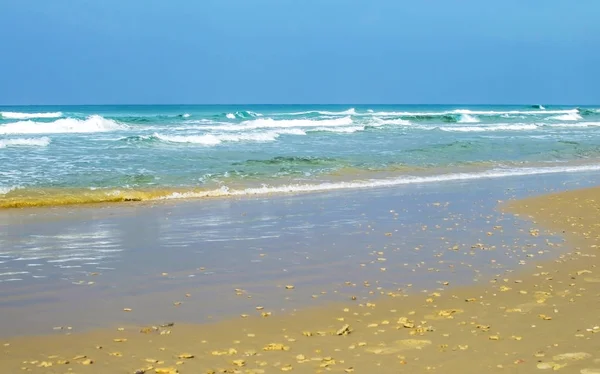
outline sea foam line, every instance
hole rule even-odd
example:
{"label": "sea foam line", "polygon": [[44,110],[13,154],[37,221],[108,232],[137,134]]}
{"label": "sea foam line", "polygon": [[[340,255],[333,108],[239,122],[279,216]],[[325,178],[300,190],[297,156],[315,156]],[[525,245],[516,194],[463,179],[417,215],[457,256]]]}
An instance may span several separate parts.
{"label": "sea foam line", "polygon": [[58,118],[63,116],[63,112],[55,112],[33,113],[9,112],[0,112],[0,117],[6,119],[25,119],[48,118]]}
{"label": "sea foam line", "polygon": [[125,129],[128,127],[113,120],[107,119],[98,115],[92,115],[84,119],[64,118],[51,122],[37,122],[29,120],[9,123],[4,125],[0,125],[0,134],[43,134],[66,133],[84,133],[105,132]]}
{"label": "sea foam line", "polygon": [[262,118],[245,121],[239,124],[228,124],[201,126],[196,127],[197,129],[204,130],[233,131],[240,131],[260,129],[277,129],[294,128],[317,127],[324,127],[347,126],[353,124],[352,118],[348,116],[340,118],[325,120],[297,119],[281,120],[277,120],[270,118]]}
{"label": "sea foam line", "polygon": [[277,186],[265,186],[256,188],[236,189],[230,189],[225,186],[216,190],[197,192],[175,193],[158,199],[174,199],[219,197],[275,194],[286,193],[315,192],[355,189],[361,189],[383,187],[389,187],[412,184],[424,184],[440,182],[483,179],[493,179],[509,177],[548,174],[577,172],[600,171],[600,165],[586,165],[584,166],[527,168],[497,169],[474,173],[455,173],[427,176],[405,176],[388,179],[377,179],[365,181],[347,182],[336,182],[316,184],[301,184]]}

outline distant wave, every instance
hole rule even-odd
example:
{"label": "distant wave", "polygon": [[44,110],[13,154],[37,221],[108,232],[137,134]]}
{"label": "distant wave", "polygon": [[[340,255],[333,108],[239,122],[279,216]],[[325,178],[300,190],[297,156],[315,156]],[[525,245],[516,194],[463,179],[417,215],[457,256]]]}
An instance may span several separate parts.
{"label": "distant wave", "polygon": [[63,116],[63,112],[55,112],[33,113],[11,112],[0,112],[0,117],[4,119],[25,119],[48,118],[58,118]]}
{"label": "distant wave", "polygon": [[584,166],[546,167],[535,168],[531,167],[503,169],[493,169],[481,172],[443,174],[428,176],[404,176],[387,179],[374,179],[366,181],[337,182],[314,184],[300,184],[277,186],[265,186],[256,188],[236,189],[231,189],[224,187],[216,190],[184,193],[177,192],[160,199],[168,199],[203,198],[208,197],[231,196],[260,195],[285,193],[318,192],[352,189],[358,189],[384,187],[390,187],[411,184],[423,184],[440,182],[481,179],[495,179],[509,177],[561,173],[595,171],[600,171],[600,165],[586,165]]}
{"label": "distant wave", "polygon": [[208,146],[212,146],[228,142],[271,142],[276,140],[281,135],[287,134],[292,135],[305,135],[305,132],[299,129],[290,129],[283,131],[272,131],[256,133],[221,134],[186,135],[166,135],[155,133],[153,137],[164,142],[175,143],[183,143],[203,145]]}
{"label": "distant wave", "polygon": [[225,118],[230,119],[248,119],[252,118],[261,117],[263,116],[263,114],[251,111],[238,111],[234,113],[228,113],[224,114]]}
{"label": "distant wave", "polygon": [[499,131],[529,131],[538,129],[538,125],[534,124],[505,124],[501,125],[481,126],[456,126],[438,127],[439,130],[451,132],[476,132]]}
{"label": "distant wave", "polygon": [[42,134],[65,133],[87,133],[104,132],[127,129],[127,127],[113,120],[106,119],[98,115],[92,115],[85,119],[64,118],[51,122],[36,122],[32,120],[16,122],[0,125],[0,134]]}
{"label": "distant wave", "polygon": [[532,131],[545,128],[566,129],[591,128],[600,127],[600,122],[581,122],[579,123],[553,123],[518,123],[510,124],[506,123],[472,126],[412,126],[416,129],[427,130],[439,130],[449,132],[486,132],[509,131]]}
{"label": "distant wave", "polygon": [[305,115],[316,114],[334,116],[345,116],[358,114],[357,113],[355,108],[350,108],[350,109],[343,111],[336,112],[334,111],[320,111],[316,110],[299,112],[285,113],[282,114],[296,116],[301,115]]}
{"label": "distant wave", "polygon": [[579,109],[551,110],[521,110],[499,111],[484,111],[465,109],[456,109],[451,111],[429,112],[400,112],[396,111],[388,112],[382,112],[362,113],[357,115],[381,117],[399,117],[431,119],[436,118],[459,115],[484,116],[500,116],[523,115],[533,116],[558,114],[579,114]]}
{"label": "distant wave", "polygon": [[344,117],[330,120],[293,119],[283,120],[277,120],[270,118],[260,118],[253,120],[245,121],[239,124],[228,124],[210,125],[198,126],[197,129],[224,131],[243,131],[259,129],[279,129],[292,128],[315,127],[323,127],[346,126],[353,124],[351,117]]}
{"label": "distant wave", "polygon": [[49,137],[43,137],[41,138],[28,138],[6,139],[0,139],[0,148],[12,147],[14,146],[45,147],[49,145],[51,141]]}
{"label": "distant wave", "polygon": [[313,128],[307,131],[322,132],[346,133],[353,133],[365,130],[365,126],[351,126],[347,127],[321,127]]}

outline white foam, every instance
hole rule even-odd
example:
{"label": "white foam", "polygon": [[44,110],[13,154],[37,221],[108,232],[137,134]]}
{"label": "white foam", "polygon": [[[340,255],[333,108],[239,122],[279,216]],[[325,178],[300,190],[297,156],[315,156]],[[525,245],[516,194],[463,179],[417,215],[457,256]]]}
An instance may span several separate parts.
{"label": "white foam", "polygon": [[238,189],[230,189],[225,186],[216,190],[202,192],[174,193],[161,199],[201,198],[206,197],[235,196],[277,194],[282,193],[315,192],[383,187],[388,187],[411,184],[422,184],[452,181],[484,179],[493,179],[509,177],[548,174],[577,172],[600,171],[600,164],[596,165],[555,167],[498,169],[472,173],[456,173],[427,176],[405,176],[389,179],[376,179],[364,181],[342,182],[314,184],[301,184],[278,186],[265,186],[256,188]]}
{"label": "white foam", "polygon": [[183,118],[189,118],[191,115],[189,113],[185,113],[184,115],[183,113]]}
{"label": "white foam", "polygon": [[358,114],[356,115],[363,115],[387,117],[396,116],[403,116],[407,117],[416,116],[438,116],[460,114],[489,116],[514,115],[529,115],[552,114],[565,114],[578,113],[578,109],[558,110],[532,110],[522,111],[518,110],[508,111],[481,111],[465,109],[457,109],[452,111],[432,112],[381,112]]}
{"label": "white foam", "polygon": [[33,113],[9,112],[0,112],[0,117],[7,119],[24,119],[47,118],[58,118],[63,116],[63,112],[55,112]]}
{"label": "white foam", "polygon": [[365,126],[351,126],[347,127],[319,127],[314,129],[313,131],[333,132],[336,133],[354,133],[356,132],[365,130]]}
{"label": "white foam", "polygon": [[567,114],[559,115],[548,118],[552,120],[569,121],[577,121],[583,119],[582,116],[577,113],[569,113]]}
{"label": "white foam", "polygon": [[297,128],[324,127],[328,127],[347,126],[353,124],[351,117],[344,117],[328,120],[293,119],[291,120],[275,120],[271,118],[261,118],[245,121],[239,124],[229,124],[225,123],[218,125],[199,126],[195,129],[226,131],[243,131],[259,129],[274,129]]}
{"label": "white foam", "polygon": [[338,112],[328,111],[308,111],[298,112],[288,113],[284,113],[282,114],[289,115],[300,115],[319,114],[323,115],[340,116],[357,115],[355,108],[350,108],[350,109],[343,111]]}
{"label": "white foam", "polygon": [[153,135],[160,140],[172,143],[181,143],[196,144],[208,146],[214,146],[226,142],[271,142],[276,140],[281,134],[300,135],[306,135],[305,131],[298,129],[287,129],[289,130],[278,131],[274,131],[255,133],[221,134],[186,135],[164,135],[156,133]]}
{"label": "white foam", "polygon": [[52,122],[46,122],[24,121],[9,123],[4,125],[0,125],[0,134],[43,134],[66,133],[86,133],[105,132],[126,129],[126,126],[112,120],[104,118],[98,115],[92,115],[84,120],[80,119],[68,118],[59,119]]}
{"label": "white foam", "polygon": [[[447,126],[439,127],[440,130],[450,132],[477,132],[500,131],[529,131],[538,129],[538,125],[534,124],[506,124],[502,125],[475,126]],[[431,127],[428,129],[432,129]]]}
{"label": "white foam", "polygon": [[411,122],[407,120],[401,119],[391,119],[373,118],[376,124],[383,125],[398,125],[407,126],[411,125]]}
{"label": "white foam", "polygon": [[461,114],[461,117],[459,121],[457,122],[462,123],[476,123],[480,122],[480,120],[472,115],[470,114],[468,114],[464,113],[466,114]]}
{"label": "white foam", "polygon": [[0,186],[0,195],[5,195],[14,190],[18,188],[19,187],[13,186]]}
{"label": "white foam", "polygon": [[544,126],[556,128],[585,128],[596,127],[600,127],[600,122],[582,122],[578,123],[571,123],[551,124],[545,124]]}
{"label": "white foam", "polygon": [[235,114],[231,113],[227,113],[226,116],[226,118],[230,119],[234,119],[236,118]]}
{"label": "white foam", "polygon": [[3,148],[15,146],[28,146],[41,147],[45,147],[49,145],[51,141],[49,137],[43,137],[41,138],[29,138],[7,139],[0,139],[0,148]]}

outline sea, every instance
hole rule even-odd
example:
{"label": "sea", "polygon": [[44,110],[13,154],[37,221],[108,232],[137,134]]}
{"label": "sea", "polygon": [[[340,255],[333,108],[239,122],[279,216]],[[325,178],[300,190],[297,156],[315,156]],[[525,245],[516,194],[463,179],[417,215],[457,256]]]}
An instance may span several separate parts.
{"label": "sea", "polygon": [[451,180],[499,179],[528,175],[600,171],[600,106],[557,106],[535,105],[508,106],[436,105],[104,105],[100,106],[0,106],[0,208],[179,199],[201,199],[219,197],[317,192],[418,184],[440,184]]}

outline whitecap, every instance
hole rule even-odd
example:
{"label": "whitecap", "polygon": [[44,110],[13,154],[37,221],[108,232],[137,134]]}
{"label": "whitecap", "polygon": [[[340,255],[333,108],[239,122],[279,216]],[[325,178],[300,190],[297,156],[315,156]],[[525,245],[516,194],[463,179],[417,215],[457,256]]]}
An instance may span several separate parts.
{"label": "whitecap", "polygon": [[464,113],[463,115],[462,113],[458,122],[461,123],[477,123],[481,121],[473,115]]}
{"label": "whitecap", "polygon": [[9,123],[4,125],[0,125],[0,134],[42,134],[65,133],[86,133],[105,132],[126,129],[127,126],[110,119],[106,119],[98,115],[92,115],[85,119],[65,118],[50,122],[21,121]]}
{"label": "whitecap", "polygon": [[243,131],[259,129],[274,129],[297,128],[320,127],[328,127],[347,126],[353,124],[352,118],[348,116],[345,117],[327,120],[296,119],[286,120],[277,120],[270,118],[261,118],[245,121],[239,124],[228,124],[226,123],[217,125],[199,126],[195,128],[205,130],[230,131]]}
{"label": "whitecap", "polygon": [[575,112],[574,113],[570,113],[561,115],[554,116],[547,119],[553,120],[566,121],[577,121],[583,119],[581,115]]}
{"label": "whitecap", "polygon": [[25,119],[48,118],[58,118],[63,116],[63,112],[55,112],[33,113],[9,112],[0,112],[0,117],[7,119]]}

